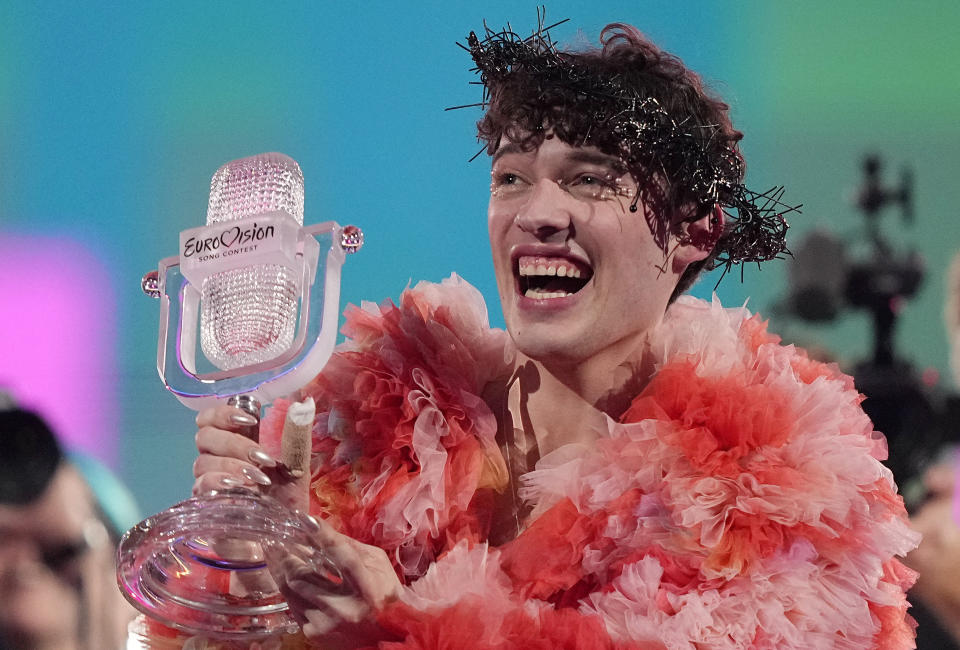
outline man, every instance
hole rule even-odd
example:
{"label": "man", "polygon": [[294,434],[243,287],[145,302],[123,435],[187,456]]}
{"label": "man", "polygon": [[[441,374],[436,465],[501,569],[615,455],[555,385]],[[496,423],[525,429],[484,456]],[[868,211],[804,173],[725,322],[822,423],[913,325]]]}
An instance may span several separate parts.
{"label": "man", "polygon": [[299,397],[317,404],[311,478],[292,482],[277,467],[278,435],[288,402],[278,401],[261,426],[261,447],[234,432],[252,419],[226,406],[200,413],[195,492],[233,485],[263,486],[295,506],[309,503],[316,544],[339,566],[353,592],[332,589],[308,564],[276,557],[281,587],[309,640],[334,647],[660,648],[911,647],[903,590],[913,578],[894,558],[916,544],[889,475],[877,461],[883,452],[848,377],[785,347],[748,313],[678,298],[705,265],[767,260],[782,252],[785,227],[777,191],[758,196],[742,186],[742,162],[724,104],[707,94],[697,76],[627,25],[606,27],[601,50],[558,52],[543,29],[527,40],[505,32],[470,37],[468,45],[487,92],[479,132],[493,161],[488,220],[494,267],[509,337],[488,327],[482,299],[458,278],[406,291],[398,304],[347,310],[346,343]]}
{"label": "man", "polygon": [[115,583],[114,547],[120,533],[99,507],[84,476],[73,463],[66,460],[49,428],[36,414],[18,409],[0,410],[0,647],[21,650],[106,650],[123,647],[127,624],[134,612],[121,598]]}

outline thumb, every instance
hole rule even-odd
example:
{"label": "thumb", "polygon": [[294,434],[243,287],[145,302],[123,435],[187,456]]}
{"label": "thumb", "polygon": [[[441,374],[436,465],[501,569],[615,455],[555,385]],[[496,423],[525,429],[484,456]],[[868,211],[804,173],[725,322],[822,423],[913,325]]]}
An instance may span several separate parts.
{"label": "thumb", "polygon": [[285,466],[292,478],[297,479],[309,474],[310,469],[311,437],[312,428],[315,415],[315,405],[312,397],[307,397],[304,401],[291,404],[287,412],[281,439],[281,461]]}
{"label": "thumb", "polygon": [[280,442],[279,464],[272,474],[274,484],[267,494],[283,502],[288,507],[305,512],[309,510],[309,488],[311,480],[310,461],[312,446],[312,429],[315,412],[315,406],[312,398],[308,398],[301,402],[295,402],[290,405],[285,416]]}

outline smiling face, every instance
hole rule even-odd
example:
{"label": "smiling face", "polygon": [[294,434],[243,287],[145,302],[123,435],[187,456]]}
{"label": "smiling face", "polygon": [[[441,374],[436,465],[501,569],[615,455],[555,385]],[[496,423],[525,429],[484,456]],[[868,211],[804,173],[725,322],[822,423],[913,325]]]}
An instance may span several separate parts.
{"label": "smiling face", "polygon": [[629,208],[637,190],[636,182],[617,159],[591,147],[573,147],[549,135],[537,149],[526,153],[513,143],[505,142],[494,155],[488,222],[495,271],[507,329],[521,353],[548,364],[577,365],[603,354],[626,359],[662,317],[679,276],[676,265],[667,261],[663,249],[655,242],[645,219],[642,201],[634,213]]}

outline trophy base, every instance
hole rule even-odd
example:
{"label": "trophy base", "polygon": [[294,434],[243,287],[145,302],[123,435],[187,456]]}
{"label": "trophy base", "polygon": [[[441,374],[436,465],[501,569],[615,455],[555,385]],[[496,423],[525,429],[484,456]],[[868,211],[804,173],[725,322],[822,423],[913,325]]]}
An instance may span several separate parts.
{"label": "trophy base", "polygon": [[171,628],[213,639],[256,639],[299,631],[299,626],[288,612],[288,606],[268,568],[264,547],[279,548],[283,554],[336,571],[313,544],[299,516],[275,500],[240,488],[220,491],[189,499],[143,521],[125,534],[118,549],[118,582],[128,600],[142,613]]}

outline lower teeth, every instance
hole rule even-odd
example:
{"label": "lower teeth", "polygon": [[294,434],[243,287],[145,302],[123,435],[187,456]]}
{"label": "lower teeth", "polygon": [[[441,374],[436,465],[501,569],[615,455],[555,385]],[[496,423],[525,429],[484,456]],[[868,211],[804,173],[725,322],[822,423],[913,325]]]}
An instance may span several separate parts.
{"label": "lower teeth", "polygon": [[562,298],[571,295],[569,292],[562,291],[550,292],[545,292],[532,288],[526,290],[524,296],[530,298],[539,299]]}

